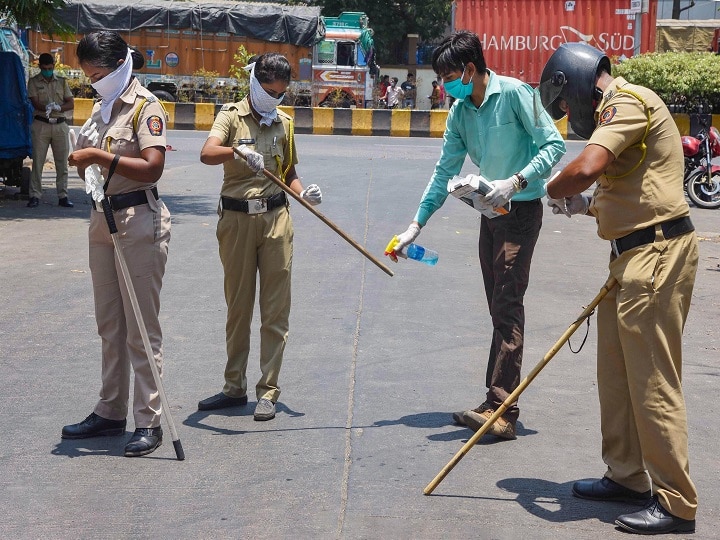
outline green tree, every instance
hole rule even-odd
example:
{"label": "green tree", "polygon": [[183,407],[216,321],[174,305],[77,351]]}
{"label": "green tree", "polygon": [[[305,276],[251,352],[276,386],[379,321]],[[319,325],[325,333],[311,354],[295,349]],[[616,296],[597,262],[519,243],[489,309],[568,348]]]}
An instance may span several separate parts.
{"label": "green tree", "polygon": [[450,22],[452,0],[315,0],[308,3],[322,7],[322,16],[336,17],[343,11],[362,11],[368,15],[371,27],[374,31],[374,38],[377,61],[381,64],[401,62],[403,49],[407,34],[418,34],[421,42],[435,40],[444,34]]}
{"label": "green tree", "polygon": [[19,27],[29,27],[38,29],[45,33],[52,35],[56,34],[67,35],[74,33],[70,28],[64,25],[57,20],[54,15],[56,10],[60,9],[66,6],[66,0],[0,0],[0,14],[5,14],[17,23]]}

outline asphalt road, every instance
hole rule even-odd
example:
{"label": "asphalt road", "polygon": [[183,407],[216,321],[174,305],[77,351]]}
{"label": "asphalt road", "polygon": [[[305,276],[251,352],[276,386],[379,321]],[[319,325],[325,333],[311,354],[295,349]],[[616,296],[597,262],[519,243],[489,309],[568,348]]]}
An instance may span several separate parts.
{"label": "asphalt road", "polygon": [[[125,437],[61,441],[61,426],[84,419],[98,398],[100,366],[87,255],[88,198],[78,177],[71,173],[72,210],[57,207],[52,171],[45,171],[43,204],[35,210],[12,198],[13,189],[0,190],[0,329],[0,427],[0,538],[359,538],[606,539],[627,537],[612,526],[616,516],[628,510],[622,504],[585,502],[569,495],[574,480],[602,476],[595,370],[596,324],[592,318],[586,345],[577,356],[564,347],[522,396],[517,441],[482,438],[428,498],[421,492],[469,438],[471,431],[452,425],[450,413],[481,403],[490,325],[476,256],[478,213],[450,199],[424,229],[417,242],[440,252],[439,264],[433,268],[407,260],[391,266],[396,276],[388,277],[299,204],[292,205],[295,233],[292,317],[276,419],[266,423],[253,422],[254,394],[246,408],[210,413],[197,412],[197,401],[222,390],[225,310],[214,225],[222,169],[198,163],[204,133],[174,131],[160,192],[173,214],[173,235],[162,297],[166,390],[188,459],[176,462],[167,428],[165,445],[146,458],[123,458],[124,445],[134,427],[130,418]],[[299,170],[306,183],[319,183],[325,198],[319,210],[378,258],[389,238],[407,228],[439,153],[440,139],[298,136]],[[720,538],[717,442],[719,435],[718,377],[720,262],[719,211],[691,209],[701,241],[700,266],[685,337],[684,380],[690,427],[691,471],[700,493],[697,538]],[[528,373],[598,292],[606,279],[609,246],[595,235],[594,219],[546,214],[526,296],[526,348],[523,374]],[[251,388],[258,376],[256,321],[249,375]],[[582,143],[569,141],[566,162],[580,151]],[[585,326],[570,341],[578,348]]]}

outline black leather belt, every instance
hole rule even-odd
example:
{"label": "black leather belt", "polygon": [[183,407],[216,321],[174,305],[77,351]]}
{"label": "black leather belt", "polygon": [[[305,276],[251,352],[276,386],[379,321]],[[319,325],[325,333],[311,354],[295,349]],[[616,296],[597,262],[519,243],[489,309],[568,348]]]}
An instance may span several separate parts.
{"label": "black leather belt", "polygon": [[42,116],[34,116],[34,119],[37,120],[41,121],[45,123],[52,124],[64,123],[67,119],[64,117],[56,117],[58,118],[53,117],[49,118]]}
{"label": "black leather belt", "polygon": [[[121,194],[107,196],[111,207],[113,211],[117,211],[127,208],[144,204],[148,202],[147,190],[140,190]],[[149,190],[157,201],[159,198],[157,187],[154,187]],[[96,209],[102,211],[101,203],[96,203]]]}
{"label": "black leather belt", "polygon": [[268,198],[259,198],[246,200],[242,200],[221,196],[222,209],[252,214],[265,213],[286,204],[287,200],[285,192],[281,192]]}
{"label": "black leather belt", "polygon": [[[624,252],[639,246],[655,242],[656,232],[656,226],[650,226],[646,228],[636,231],[625,236],[611,241],[611,245],[613,253],[618,256]],[[688,216],[667,221],[659,224],[666,240],[695,230],[690,218]]]}

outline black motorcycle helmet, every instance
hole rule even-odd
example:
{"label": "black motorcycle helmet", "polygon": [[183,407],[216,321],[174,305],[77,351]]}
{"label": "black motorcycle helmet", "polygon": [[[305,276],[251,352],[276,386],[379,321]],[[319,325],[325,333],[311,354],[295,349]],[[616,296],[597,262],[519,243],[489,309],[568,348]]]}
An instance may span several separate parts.
{"label": "black motorcycle helmet", "polygon": [[540,94],[543,105],[553,119],[558,120],[567,114],[558,107],[561,98],[567,102],[570,111],[569,122],[574,132],[584,139],[589,139],[596,126],[594,115],[596,104],[602,97],[602,93],[596,86],[597,77],[602,70],[611,73],[611,65],[607,56],[597,49],[584,43],[564,43],[555,51],[546,64],[541,77]]}

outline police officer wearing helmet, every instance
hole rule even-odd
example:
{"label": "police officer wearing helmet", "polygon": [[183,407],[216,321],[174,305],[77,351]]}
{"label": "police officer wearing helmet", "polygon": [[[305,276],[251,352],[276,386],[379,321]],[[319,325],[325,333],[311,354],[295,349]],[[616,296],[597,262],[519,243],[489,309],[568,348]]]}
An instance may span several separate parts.
{"label": "police officer wearing helmet", "polygon": [[[160,296],[170,240],[170,213],[158,195],[157,184],[164,170],[166,143],[164,109],[149,90],[145,89],[132,74],[133,69],[140,69],[144,63],[142,55],[130,48],[117,32],[101,31],[86,35],[78,44],[77,54],[81,67],[102,99],[94,105],[89,121],[84,125],[69,161],[86,180],[95,167],[101,167],[105,182],[104,191],[112,208],[120,242],[133,284],[158,371],[162,375],[163,358],[162,335],[159,319]],[[64,426],[62,438],[75,439],[124,434],[130,389],[130,370],[134,372],[133,414],[136,430],[125,447],[125,457],[135,457],[151,453],[162,443],[161,402],[126,286],[116,259],[113,240],[99,202],[91,211],[89,230],[89,260],[92,277],[97,327],[102,340],[102,382],[99,400],[92,414],[80,423]]]}
{"label": "police officer wearing helmet", "polygon": [[[592,215],[596,219],[599,237],[611,241],[609,271],[618,282],[599,304],[597,369],[602,438],[602,457],[608,468],[601,480],[575,482],[572,494],[585,499],[645,504],[644,509],[619,516],[615,524],[633,533],[648,534],[694,531],[698,495],[689,474],[687,420],[681,381],[682,357],[682,330],[688,314],[698,262],[698,244],[683,191],[683,157],[679,131],[664,102],[651,90],[611,76],[610,60],[595,48],[579,43],[563,44],[550,58],[543,71],[540,90],[544,105],[556,120],[567,113],[573,130],[589,142],[580,155],[563,169],[546,187],[553,213]],[[592,197],[582,193],[597,181]]]}

